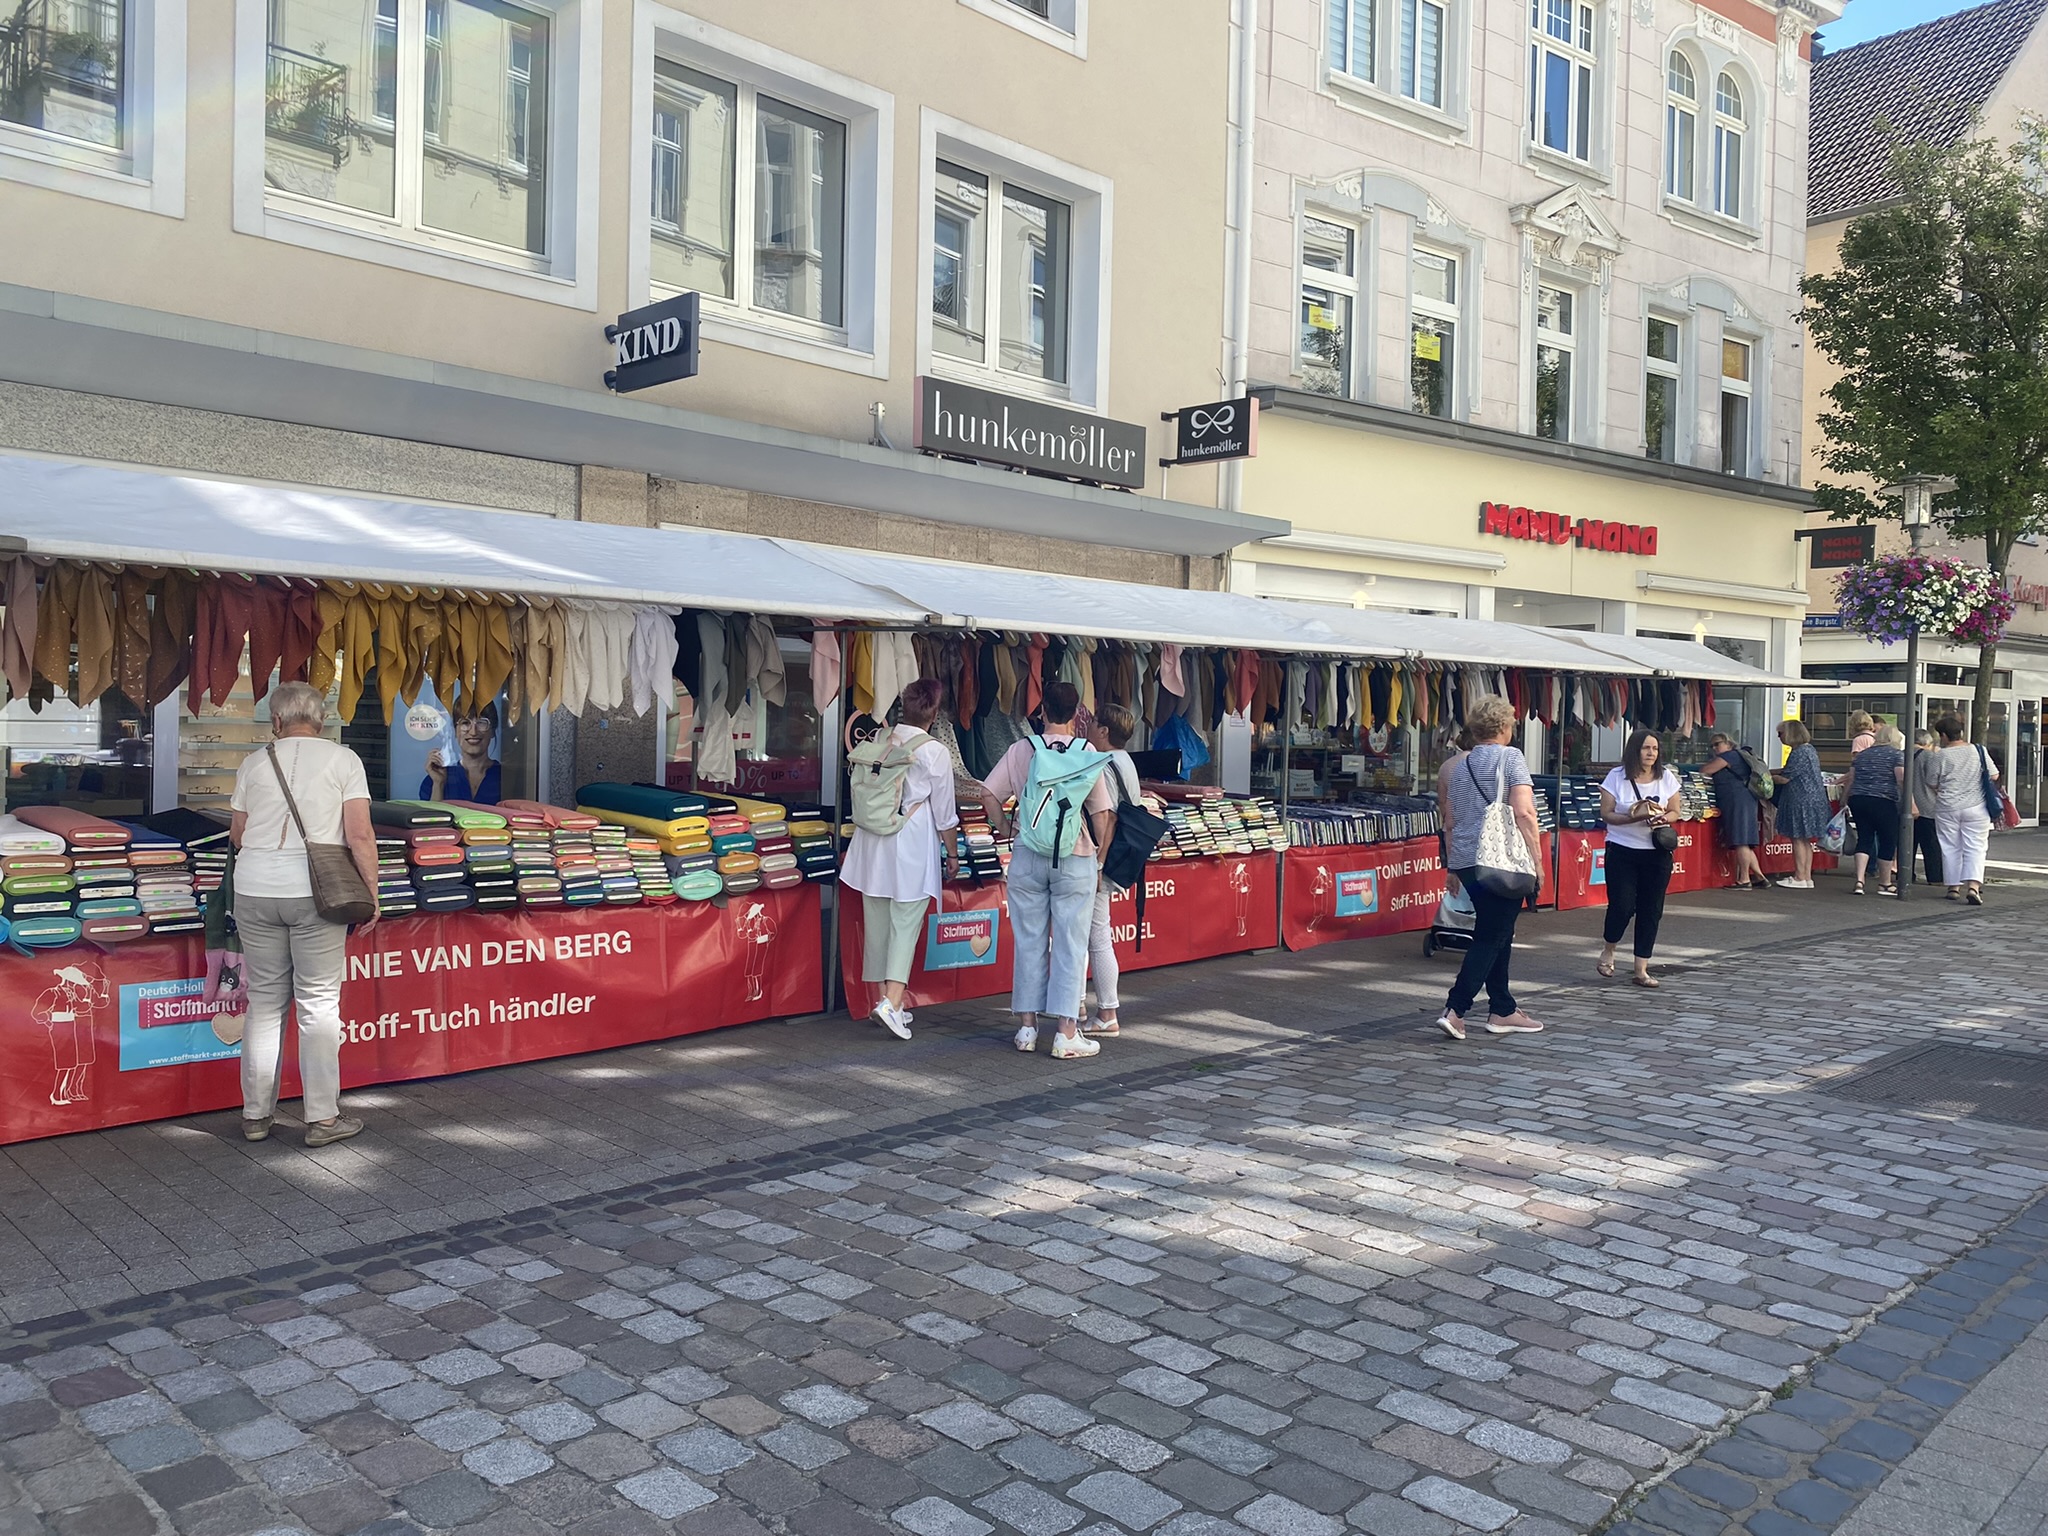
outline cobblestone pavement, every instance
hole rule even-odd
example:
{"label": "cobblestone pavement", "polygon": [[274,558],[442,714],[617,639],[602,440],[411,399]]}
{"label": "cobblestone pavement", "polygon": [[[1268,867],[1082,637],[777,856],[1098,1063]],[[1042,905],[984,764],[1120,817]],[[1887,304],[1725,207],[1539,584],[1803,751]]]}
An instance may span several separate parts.
{"label": "cobblestone pavement", "polygon": [[[1117,1536],[1450,1536],[1471,1530],[1549,1536],[1676,1511],[1684,1531],[1782,1536],[1837,1524],[1773,1504],[1794,1481],[1835,1489],[1825,1468],[1739,1471],[1725,1457],[1765,1422],[1848,1420],[1918,1434],[1932,1476],[1942,1447],[1883,1407],[1953,1391],[2005,1356],[2024,1392],[2041,1360],[1999,1332],[2035,1300],[2048,1134],[1985,1122],[1948,1120],[1829,1097],[1826,1084],[1899,1046],[1941,1034],[2000,1047],[2042,1043],[2029,1011],[2039,911],[2011,901],[1985,912],[1843,934],[1817,952],[1785,944],[1677,975],[1661,993],[1583,985],[1548,994],[1549,1036],[1449,1045],[1407,1017],[1286,1038],[1269,1031],[1235,1054],[1057,1074],[964,1030],[950,1048],[1031,1070],[1031,1090],[900,1125],[516,1209],[16,1325],[0,1358],[0,1536],[316,1532],[739,1536]],[[1686,1480],[1725,1470],[1753,1490],[1741,1506],[1700,1500]],[[1337,1006],[1302,980],[1265,1009],[1329,1019]],[[1870,978],[1910,975],[1880,1014]],[[1898,1536],[1941,1536],[1933,1518]]]}
{"label": "cobblestone pavement", "polygon": [[[1422,962],[1415,935],[1134,973],[1124,982],[1130,1031],[1094,1063],[1067,1069],[1000,1050],[1000,1000],[923,1011],[910,1046],[843,1019],[791,1020],[457,1077],[352,1091],[347,1101],[372,1127],[363,1139],[309,1154],[290,1133],[253,1146],[232,1135],[233,1115],[204,1116],[0,1148],[0,1322],[12,1323],[408,1237],[643,1182],[989,1105],[1042,1090],[1049,1071],[1086,1080],[1192,1060],[1225,1061],[1366,1019],[1401,1025],[1440,1006],[1453,961]],[[1817,892],[1719,893],[1675,898],[1667,911],[1658,960],[1676,971],[1713,962],[1728,971],[1736,954],[1793,943],[1834,944],[1847,932],[1944,930],[1982,918],[1937,899],[1855,901],[1846,878],[1827,878]],[[1557,989],[1588,981],[1602,914],[1592,910],[1529,916],[1518,933],[1517,988],[1539,1009]],[[1993,913],[2024,905],[2048,915],[2048,832],[2000,834],[1995,850],[2014,865],[1992,889]]]}

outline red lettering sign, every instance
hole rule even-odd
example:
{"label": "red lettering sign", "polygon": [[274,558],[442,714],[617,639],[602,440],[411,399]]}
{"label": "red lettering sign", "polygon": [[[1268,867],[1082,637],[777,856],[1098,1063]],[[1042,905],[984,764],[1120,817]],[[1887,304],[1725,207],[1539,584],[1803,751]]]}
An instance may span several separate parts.
{"label": "red lettering sign", "polygon": [[1483,534],[1559,545],[1574,543],[1585,549],[1654,557],[1658,551],[1658,531],[1655,525],[1636,525],[1581,518],[1575,522],[1559,514],[1501,502],[1486,501],[1481,504],[1479,529]]}

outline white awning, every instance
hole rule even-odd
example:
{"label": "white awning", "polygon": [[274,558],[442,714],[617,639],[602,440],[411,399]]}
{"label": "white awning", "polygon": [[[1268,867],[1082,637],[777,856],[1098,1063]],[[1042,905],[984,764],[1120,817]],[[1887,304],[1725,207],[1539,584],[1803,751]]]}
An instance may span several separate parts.
{"label": "white awning", "polygon": [[1650,675],[1650,666],[1594,655],[1547,629],[1509,623],[1275,600],[1271,605],[1288,609],[1331,630],[1342,639],[1446,663],[1504,666],[1557,671],[1596,671],[1613,675]]}
{"label": "white awning", "polygon": [[140,562],[255,575],[348,579],[898,625],[922,624],[928,612],[792,553],[765,537],[700,530],[682,532],[567,521],[531,514],[462,509],[304,489],[275,487],[0,454],[0,533],[22,537],[33,554],[113,562]]}
{"label": "white awning", "polygon": [[1340,636],[1320,622],[1320,612],[1306,605],[1277,603],[1226,592],[1183,589],[870,552],[780,539],[781,547],[822,568],[900,598],[909,608],[941,615],[949,626],[974,629],[1040,632],[1186,645],[1387,657],[1401,655],[1399,645]]}
{"label": "white awning", "polygon": [[1790,678],[1726,657],[1701,643],[1590,631],[1549,631],[1605,658],[1630,662],[1664,676],[1702,680],[1731,685],[1823,690],[1839,686],[1832,682]]}

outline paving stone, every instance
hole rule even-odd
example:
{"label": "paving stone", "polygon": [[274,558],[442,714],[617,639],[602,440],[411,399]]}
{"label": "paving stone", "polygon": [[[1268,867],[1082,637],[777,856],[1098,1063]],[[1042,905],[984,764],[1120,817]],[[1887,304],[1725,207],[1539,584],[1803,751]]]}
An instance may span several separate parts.
{"label": "paving stone", "polygon": [[1005,1481],[1008,1474],[993,1459],[949,1442],[907,1463],[910,1470],[942,1491],[958,1498],[971,1498]]}
{"label": "paving stone", "polygon": [[1120,1426],[1097,1424],[1083,1431],[1072,1440],[1075,1445],[1128,1471],[1137,1472],[1148,1471],[1170,1459],[1171,1452],[1159,1443]]}
{"label": "paving stone", "polygon": [[232,1455],[244,1460],[255,1460],[289,1451],[306,1442],[307,1434],[281,1419],[269,1417],[217,1432],[215,1438],[218,1445]]}
{"label": "paving stone", "polygon": [[620,1481],[616,1486],[620,1494],[659,1519],[671,1520],[714,1501],[716,1495],[674,1468],[658,1468]]}
{"label": "paving stone", "polygon": [[917,1415],[918,1422],[975,1450],[980,1450],[1021,1433],[1017,1424],[978,1405],[963,1401],[954,1401]]}
{"label": "paving stone", "polygon": [[554,1458],[529,1441],[515,1437],[497,1439],[468,1452],[461,1458],[464,1466],[494,1486],[503,1487],[543,1473],[554,1465]]}
{"label": "paving stone", "polygon": [[1098,1464],[1094,1458],[1037,1435],[1025,1435],[1005,1444],[997,1451],[997,1459],[1026,1476],[1048,1483],[1060,1484],[1096,1468]]}
{"label": "paving stone", "polygon": [[1105,1471],[1084,1478],[1066,1491],[1075,1501],[1108,1517],[1129,1530],[1146,1531],[1183,1507],[1178,1500],[1122,1471]]}
{"label": "paving stone", "polygon": [[427,1442],[445,1451],[458,1454],[505,1433],[505,1423],[498,1417],[476,1409],[457,1408],[414,1425],[414,1432]]}
{"label": "paving stone", "polygon": [[995,1516],[999,1521],[1026,1536],[1058,1536],[1080,1525],[1086,1517],[1084,1513],[1032,1484],[1020,1481],[1007,1484],[977,1501],[975,1507]]}
{"label": "paving stone", "polygon": [[645,1440],[656,1440],[673,1433],[695,1420],[694,1414],[656,1393],[642,1392],[607,1402],[598,1409],[598,1416],[607,1422]]}
{"label": "paving stone", "polygon": [[121,1465],[134,1472],[150,1471],[192,1458],[202,1453],[204,1447],[196,1435],[181,1426],[163,1424],[144,1427],[108,1441],[107,1450]]}
{"label": "paving stone", "polygon": [[1483,1532],[1499,1531],[1520,1513],[1515,1507],[1477,1491],[1438,1477],[1428,1477],[1416,1481],[1402,1490],[1403,1497],[1433,1512]]}
{"label": "paving stone", "polygon": [[1375,1493],[1347,1512],[1346,1522],[1374,1536],[1453,1536],[1460,1528],[1451,1521],[1405,1500],[1382,1493]]}
{"label": "paving stone", "polygon": [[1343,1523],[1276,1494],[1267,1494],[1236,1512],[1238,1523],[1265,1536],[1338,1536]]}
{"label": "paving stone", "polygon": [[1274,1452],[1258,1442],[1205,1424],[1192,1430],[1174,1442],[1175,1448],[1237,1476],[1248,1476],[1262,1469],[1274,1459]]}
{"label": "paving stone", "polygon": [[833,1439],[801,1425],[789,1424],[759,1437],[758,1444],[765,1450],[805,1472],[812,1472],[850,1454],[845,1446]]}
{"label": "paving stone", "polygon": [[892,1517],[896,1523],[918,1536],[986,1536],[994,1529],[993,1525],[942,1499],[929,1496],[895,1510]]}

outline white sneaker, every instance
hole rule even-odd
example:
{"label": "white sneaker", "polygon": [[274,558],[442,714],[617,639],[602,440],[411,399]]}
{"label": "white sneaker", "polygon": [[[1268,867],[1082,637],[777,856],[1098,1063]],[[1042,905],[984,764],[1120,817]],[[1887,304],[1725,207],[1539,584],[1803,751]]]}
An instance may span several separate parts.
{"label": "white sneaker", "polygon": [[1056,1060],[1062,1060],[1093,1057],[1099,1053],[1101,1048],[1098,1041],[1077,1034],[1071,1036],[1056,1033],[1051,1048],[1052,1057]]}
{"label": "white sneaker", "polygon": [[1026,1025],[1019,1028],[1014,1038],[1014,1043],[1017,1050],[1028,1053],[1035,1051],[1038,1035],[1038,1031],[1035,1025]]}
{"label": "white sneaker", "polygon": [[878,999],[870,1016],[899,1040],[908,1040],[912,1038],[909,1014],[895,1008],[885,999]]}
{"label": "white sneaker", "polygon": [[1781,879],[1776,882],[1779,889],[1808,890],[1816,888],[1814,880],[1800,880],[1795,879]]}

